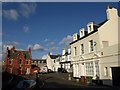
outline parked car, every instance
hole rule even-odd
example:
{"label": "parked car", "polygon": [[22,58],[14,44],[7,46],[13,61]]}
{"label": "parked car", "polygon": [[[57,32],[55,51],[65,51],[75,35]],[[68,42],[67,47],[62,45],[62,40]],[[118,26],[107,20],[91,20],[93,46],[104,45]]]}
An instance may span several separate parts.
{"label": "parked car", "polygon": [[36,81],[34,80],[23,80],[19,82],[15,88],[15,90],[17,89],[18,90],[25,90],[35,85],[36,85]]}
{"label": "parked car", "polygon": [[63,68],[62,71],[62,73],[67,73],[67,70]]}
{"label": "parked car", "polygon": [[52,73],[54,72],[50,69],[48,69],[48,73]]}
{"label": "parked car", "polygon": [[58,72],[67,73],[67,70],[63,68],[58,68]]}
{"label": "parked car", "polygon": [[41,68],[39,71],[39,73],[48,73],[48,70],[46,66],[42,67]]}

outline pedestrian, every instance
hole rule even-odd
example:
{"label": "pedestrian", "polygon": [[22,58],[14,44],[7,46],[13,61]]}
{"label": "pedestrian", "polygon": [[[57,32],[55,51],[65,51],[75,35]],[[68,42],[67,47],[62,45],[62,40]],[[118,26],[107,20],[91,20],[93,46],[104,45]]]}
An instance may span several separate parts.
{"label": "pedestrian", "polygon": [[41,88],[45,85],[44,84],[42,80],[40,80],[38,73],[36,73],[36,86],[37,88]]}
{"label": "pedestrian", "polygon": [[99,77],[96,73],[96,76],[97,84],[99,84]]}

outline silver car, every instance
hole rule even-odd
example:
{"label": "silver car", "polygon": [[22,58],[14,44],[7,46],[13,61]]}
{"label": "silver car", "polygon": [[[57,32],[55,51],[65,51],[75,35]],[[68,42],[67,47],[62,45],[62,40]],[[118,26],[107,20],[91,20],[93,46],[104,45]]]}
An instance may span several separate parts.
{"label": "silver car", "polygon": [[23,80],[19,82],[16,87],[18,90],[25,90],[35,85],[36,85],[36,81],[34,80]]}

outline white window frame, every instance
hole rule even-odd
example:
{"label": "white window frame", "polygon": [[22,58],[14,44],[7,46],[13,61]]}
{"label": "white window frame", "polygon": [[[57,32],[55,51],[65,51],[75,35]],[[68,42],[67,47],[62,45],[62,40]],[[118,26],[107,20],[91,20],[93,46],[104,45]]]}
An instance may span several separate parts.
{"label": "white window frame", "polygon": [[[89,52],[93,52],[94,50],[94,40],[92,39],[90,40],[89,41]],[[91,46],[91,40],[93,42]],[[92,51],[92,49],[93,49],[93,50]]]}
{"label": "white window frame", "polygon": [[93,31],[92,30],[92,26],[91,25],[87,26],[89,27],[89,32]]}
{"label": "white window frame", "polygon": [[80,46],[80,55],[84,54],[84,45],[83,42]]}
{"label": "white window frame", "polygon": [[93,76],[94,74],[93,61],[89,61],[91,62],[85,62],[85,70],[87,71],[85,71],[87,76]]}
{"label": "white window frame", "polygon": [[77,54],[77,47],[74,47],[74,56],[78,55]]}
{"label": "white window frame", "polygon": [[[29,65],[29,60],[26,60],[26,64]],[[27,62],[28,62],[28,63],[27,64]]]}
{"label": "white window frame", "polygon": [[104,67],[104,76],[107,77],[108,77],[108,67]]}
{"label": "white window frame", "polygon": [[99,69],[99,61],[95,61],[95,63],[96,73],[98,76],[100,72]]}
{"label": "white window frame", "polygon": [[83,31],[81,29],[80,33],[81,31],[81,36],[83,36]]}
{"label": "white window frame", "polygon": [[112,77],[112,69],[113,68],[109,67],[109,76]]}

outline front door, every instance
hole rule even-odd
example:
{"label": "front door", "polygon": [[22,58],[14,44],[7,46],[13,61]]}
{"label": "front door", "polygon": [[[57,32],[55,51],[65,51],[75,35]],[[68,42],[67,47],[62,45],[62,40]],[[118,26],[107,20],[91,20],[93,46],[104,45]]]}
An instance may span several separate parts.
{"label": "front door", "polygon": [[112,78],[113,86],[120,86],[120,67],[112,67]]}
{"label": "front door", "polygon": [[27,68],[26,73],[26,74],[30,74],[30,68]]}

